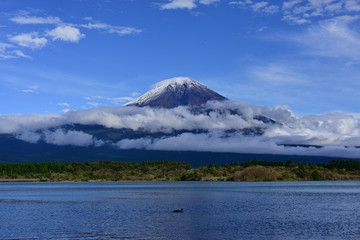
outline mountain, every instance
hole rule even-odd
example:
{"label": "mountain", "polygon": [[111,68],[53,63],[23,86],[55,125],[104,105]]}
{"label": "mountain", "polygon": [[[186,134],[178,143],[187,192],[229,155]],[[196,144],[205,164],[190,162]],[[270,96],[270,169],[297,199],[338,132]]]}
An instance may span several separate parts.
{"label": "mountain", "polygon": [[199,106],[209,101],[219,101],[228,100],[227,98],[221,95],[210,89],[204,85],[190,78],[184,77],[177,77],[171,79],[165,80],[155,84],[154,88],[137,99],[133,101],[126,104],[126,106],[130,106],[145,107],[143,106],[166,108],[172,108],[185,105],[186,106]]}
{"label": "mountain", "polygon": [[[124,105],[127,106],[146,107],[145,106],[160,108],[166,108],[168,109],[180,106],[187,106],[191,108],[192,113],[209,115],[211,112],[215,112],[220,115],[225,115],[228,113],[241,117],[242,113],[233,109],[225,109],[219,110],[204,108],[204,104],[210,101],[228,101],[230,100],[202,84],[188,77],[176,77],[162,81],[155,84],[153,89],[131,102]],[[259,135],[263,134],[263,129],[256,127],[250,127],[239,130],[245,135]],[[275,124],[275,121],[265,116],[256,116],[253,118],[267,124]],[[171,135],[177,135],[188,131],[181,130]],[[137,132],[131,131],[135,135],[139,136],[145,132]],[[203,132],[203,129],[195,129],[198,131]],[[164,136],[163,132],[161,136]]]}
{"label": "mountain", "polygon": [[[152,90],[135,100],[121,107],[103,107],[69,112],[62,114],[40,115],[18,115],[0,116],[0,162],[55,161],[85,161],[108,160],[134,161],[155,160],[184,160],[193,164],[250,160],[261,155],[264,159],[281,160],[288,160],[290,155],[307,155],[307,161],[320,161],[327,160],[319,156],[333,156],[348,157],[359,156],[360,151],[353,142],[357,139],[357,135],[345,132],[350,137],[345,137],[338,129],[347,129],[357,123],[352,117],[326,116],[326,118],[316,117],[299,119],[285,107],[267,107],[231,101],[193,79],[178,77],[156,83]],[[340,140],[325,142],[327,138]]]}

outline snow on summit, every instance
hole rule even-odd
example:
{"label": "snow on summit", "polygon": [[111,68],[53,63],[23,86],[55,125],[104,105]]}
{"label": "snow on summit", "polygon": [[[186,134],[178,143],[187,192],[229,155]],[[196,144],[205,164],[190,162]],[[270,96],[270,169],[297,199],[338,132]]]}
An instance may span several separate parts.
{"label": "snow on summit", "polygon": [[167,108],[171,108],[176,107],[182,105],[199,105],[204,104],[208,101],[212,100],[219,101],[226,100],[228,99],[208,88],[204,85],[188,77],[176,77],[170,79],[164,80],[155,84],[153,89],[141,96],[137,99],[125,105],[128,106],[137,106],[141,107],[145,106]]}
{"label": "snow on summit", "polygon": [[200,86],[205,87],[205,86],[189,77],[175,77],[173,78],[167,79],[154,84],[153,87],[156,88],[164,88],[168,86],[184,85],[193,86]]}

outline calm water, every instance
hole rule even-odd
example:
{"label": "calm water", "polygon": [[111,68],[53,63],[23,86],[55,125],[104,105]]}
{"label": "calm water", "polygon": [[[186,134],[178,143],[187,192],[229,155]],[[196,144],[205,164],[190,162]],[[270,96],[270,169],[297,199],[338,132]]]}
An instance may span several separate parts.
{"label": "calm water", "polygon": [[[280,182],[258,183],[204,182],[151,182],[147,183],[0,183],[0,239],[360,239],[360,182]],[[173,209],[183,208],[185,213],[172,213]]]}

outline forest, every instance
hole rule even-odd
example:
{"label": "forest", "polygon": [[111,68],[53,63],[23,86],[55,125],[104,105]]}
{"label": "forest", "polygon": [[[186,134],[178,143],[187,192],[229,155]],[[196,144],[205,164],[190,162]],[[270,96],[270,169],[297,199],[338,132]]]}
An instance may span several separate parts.
{"label": "forest", "polygon": [[360,180],[360,162],[352,160],[333,160],[327,163],[316,164],[310,164],[289,160],[285,162],[265,161],[259,161],[255,158],[254,160],[240,163],[233,163],[221,165],[210,164],[202,166],[198,168],[192,168],[187,162],[167,161],[122,162],[112,161],[104,161],[80,163],[58,162],[40,162],[18,163],[0,163],[0,181],[4,182],[11,181],[41,181],[48,182],[71,181],[299,181],[334,180]]}

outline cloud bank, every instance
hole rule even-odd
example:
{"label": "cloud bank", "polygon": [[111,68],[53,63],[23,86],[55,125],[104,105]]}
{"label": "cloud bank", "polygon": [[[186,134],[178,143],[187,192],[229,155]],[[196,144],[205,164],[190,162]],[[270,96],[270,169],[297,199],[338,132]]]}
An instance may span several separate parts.
{"label": "cloud bank", "polygon": [[[228,101],[223,102],[209,102],[201,108],[190,108],[182,106],[172,109],[168,109],[128,107],[103,107],[80,111],[69,111],[63,114],[35,115],[0,115],[0,134],[11,134],[24,141],[35,143],[42,141],[52,144],[61,145],[92,146],[101,146],[105,144],[121,149],[177,150],[206,151],[223,152],[310,155],[342,157],[360,157],[360,124],[359,115],[354,115],[342,113],[333,113],[300,117],[295,116],[286,106],[278,106],[273,108]],[[92,125],[99,125],[107,128],[118,129],[127,129],[139,132],[147,133],[147,137],[139,135],[129,138],[122,138],[117,140],[99,139],[86,132],[69,129],[65,127],[73,124]],[[163,133],[151,138],[151,133]],[[311,147],[300,147],[305,144]]]}

